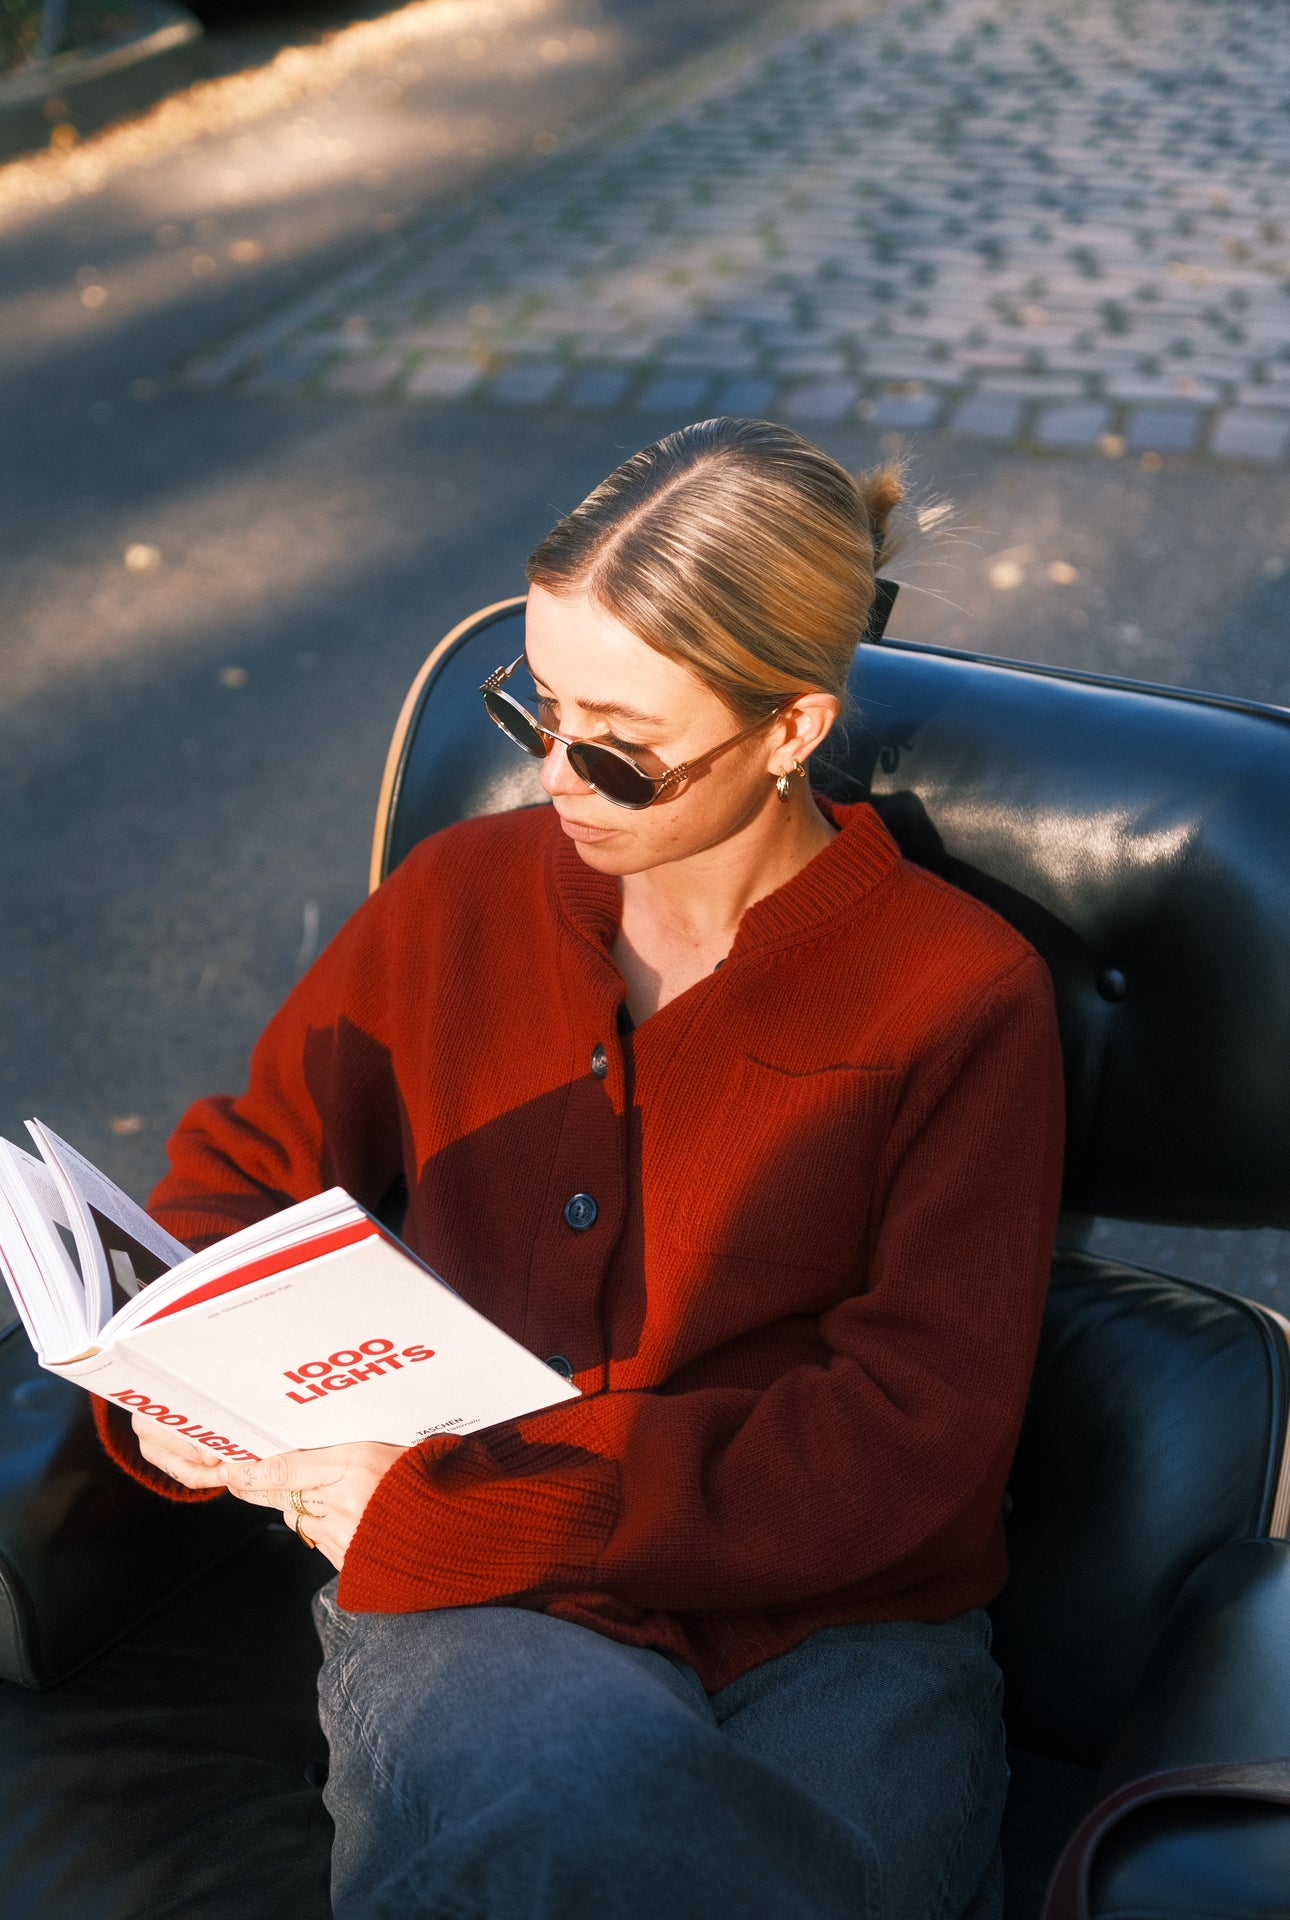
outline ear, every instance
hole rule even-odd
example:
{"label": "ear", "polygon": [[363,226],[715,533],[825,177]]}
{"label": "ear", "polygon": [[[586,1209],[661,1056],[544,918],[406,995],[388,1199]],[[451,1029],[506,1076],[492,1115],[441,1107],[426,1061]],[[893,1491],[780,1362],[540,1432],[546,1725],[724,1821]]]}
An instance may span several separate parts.
{"label": "ear", "polygon": [[792,760],[802,765],[823,741],[837,720],[841,706],[836,696],[821,691],[800,694],[777,717],[777,724],[772,737],[773,750],[771,771],[789,770]]}

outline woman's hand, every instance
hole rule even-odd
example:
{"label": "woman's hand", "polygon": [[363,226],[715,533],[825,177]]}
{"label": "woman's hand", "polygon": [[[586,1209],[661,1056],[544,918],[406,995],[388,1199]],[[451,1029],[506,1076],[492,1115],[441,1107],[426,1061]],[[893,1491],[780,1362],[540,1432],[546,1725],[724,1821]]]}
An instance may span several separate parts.
{"label": "woman's hand", "polygon": [[[281,1508],[288,1523],[320,1549],[338,1570],[342,1567],[349,1544],[376,1486],[406,1449],[381,1443],[363,1442],[285,1453],[252,1463],[219,1462],[214,1469],[214,1478],[197,1484],[221,1484],[246,1502]],[[295,1489],[308,1512],[299,1514],[290,1500]]]}
{"label": "woman's hand", "polygon": [[[233,1463],[211,1457],[210,1453],[136,1413],[131,1422],[144,1458],[188,1488],[224,1487],[248,1503],[278,1507],[289,1524],[317,1546],[339,1570],[364,1510],[379,1482],[405,1449],[380,1443],[356,1443],[280,1454],[255,1463]],[[297,1490],[310,1514],[297,1514],[290,1497]]]}
{"label": "woman's hand", "polygon": [[152,1419],[134,1413],[131,1424],[144,1459],[190,1489],[218,1487],[224,1484],[220,1470],[223,1463],[208,1450],[178,1436]]}

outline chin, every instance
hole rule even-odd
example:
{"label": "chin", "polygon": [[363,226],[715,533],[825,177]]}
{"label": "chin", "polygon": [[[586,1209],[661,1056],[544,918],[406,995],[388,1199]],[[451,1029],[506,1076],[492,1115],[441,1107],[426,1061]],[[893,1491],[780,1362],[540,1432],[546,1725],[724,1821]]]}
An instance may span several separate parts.
{"label": "chin", "polygon": [[636,871],[652,862],[634,860],[627,849],[616,849],[607,843],[575,843],[576,850],[582,862],[595,871],[606,875],[619,876]]}

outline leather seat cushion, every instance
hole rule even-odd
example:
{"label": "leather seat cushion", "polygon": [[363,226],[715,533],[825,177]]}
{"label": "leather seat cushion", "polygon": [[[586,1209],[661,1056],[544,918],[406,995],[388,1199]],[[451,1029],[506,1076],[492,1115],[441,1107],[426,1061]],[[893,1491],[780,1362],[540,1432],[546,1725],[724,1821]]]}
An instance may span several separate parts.
{"label": "leather seat cushion", "polygon": [[331,1570],[276,1525],[63,1685],[43,1694],[0,1683],[0,1920],[285,1920],[329,1920],[328,1865],[331,1830],[321,1799],[326,1749],[316,1720],[315,1681],[320,1656],[307,1601]]}

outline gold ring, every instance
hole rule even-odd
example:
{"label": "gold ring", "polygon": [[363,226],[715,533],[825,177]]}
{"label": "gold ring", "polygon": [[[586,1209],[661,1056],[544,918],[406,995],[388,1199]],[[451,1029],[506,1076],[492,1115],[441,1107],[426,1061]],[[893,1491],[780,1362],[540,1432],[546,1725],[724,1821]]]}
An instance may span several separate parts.
{"label": "gold ring", "polygon": [[290,1490],[290,1500],[292,1508],[298,1516],[317,1518],[325,1517],[322,1513],[312,1510],[305,1504],[302,1491],[294,1488]]}
{"label": "gold ring", "polygon": [[312,1550],[316,1550],[317,1546],[317,1542],[307,1535],[298,1523],[296,1529],[297,1535],[301,1542]]}

